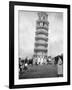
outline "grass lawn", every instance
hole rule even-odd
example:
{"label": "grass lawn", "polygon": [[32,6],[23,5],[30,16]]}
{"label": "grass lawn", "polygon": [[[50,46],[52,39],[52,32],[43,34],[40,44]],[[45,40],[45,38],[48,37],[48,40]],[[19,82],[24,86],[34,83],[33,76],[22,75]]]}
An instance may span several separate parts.
{"label": "grass lawn", "polygon": [[40,78],[53,77],[57,77],[57,66],[52,64],[51,65],[49,64],[47,65],[36,65],[30,66],[29,64],[28,69],[27,71],[20,72],[19,75],[19,79],[23,79],[32,78]]}

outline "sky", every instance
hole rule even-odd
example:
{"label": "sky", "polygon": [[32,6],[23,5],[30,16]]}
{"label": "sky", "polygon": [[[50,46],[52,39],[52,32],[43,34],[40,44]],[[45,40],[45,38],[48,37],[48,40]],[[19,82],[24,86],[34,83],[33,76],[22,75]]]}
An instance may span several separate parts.
{"label": "sky", "polygon": [[[38,20],[38,12],[28,11],[19,10],[18,13],[18,33],[19,31],[18,36],[18,43],[19,57],[24,58],[27,56],[31,57],[34,53],[34,46],[35,40],[34,36],[35,38],[36,26],[36,20]],[[63,13],[61,12],[47,12],[48,16],[49,27],[48,34],[49,32],[48,39],[49,39],[48,42],[48,56],[52,56],[53,57],[57,55],[62,53],[63,51],[63,34],[64,36],[63,27]]]}

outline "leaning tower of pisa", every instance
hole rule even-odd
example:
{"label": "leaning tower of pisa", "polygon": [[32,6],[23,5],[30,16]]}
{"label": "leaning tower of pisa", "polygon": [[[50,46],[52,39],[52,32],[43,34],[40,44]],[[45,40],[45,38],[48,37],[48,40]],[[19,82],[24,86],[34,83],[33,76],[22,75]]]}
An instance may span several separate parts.
{"label": "leaning tower of pisa", "polygon": [[38,12],[38,20],[36,22],[36,26],[35,39],[35,43],[34,47],[35,45],[34,50],[34,56],[37,57],[46,57],[48,54],[47,55],[48,51],[48,24],[49,24],[48,20],[48,16],[46,12]]}

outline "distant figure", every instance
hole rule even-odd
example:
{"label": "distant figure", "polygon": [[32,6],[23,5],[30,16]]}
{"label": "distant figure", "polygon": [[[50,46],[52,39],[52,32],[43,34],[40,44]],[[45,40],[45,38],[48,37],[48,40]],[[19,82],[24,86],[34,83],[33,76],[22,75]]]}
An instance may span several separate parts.
{"label": "distant figure", "polygon": [[20,73],[22,70],[21,66],[22,66],[21,62],[19,62],[19,69]]}
{"label": "distant figure", "polygon": [[56,65],[58,62],[59,56],[57,56],[56,55],[54,64]]}
{"label": "distant figure", "polygon": [[40,64],[40,57],[36,58],[38,59],[37,64]]}
{"label": "distant figure", "polygon": [[46,57],[44,57],[43,62],[45,64],[47,64],[47,60]]}
{"label": "distant figure", "polygon": [[29,58],[27,56],[24,61],[24,70],[27,70],[28,68],[28,64]]}
{"label": "distant figure", "polygon": [[35,62],[36,60],[35,65],[39,65],[37,64],[38,60],[36,56],[35,60]]}
{"label": "distant figure", "polygon": [[24,66],[22,62],[20,60],[19,66],[20,72],[24,72],[23,71]]}
{"label": "distant figure", "polygon": [[43,62],[43,57],[41,57],[41,61],[40,63],[42,66]]}
{"label": "distant figure", "polygon": [[57,71],[58,77],[62,77],[63,75],[63,62],[60,57],[59,57],[57,65]]}
{"label": "distant figure", "polygon": [[33,60],[33,64],[37,65],[37,57],[34,57]]}
{"label": "distant figure", "polygon": [[29,60],[29,65],[33,65],[33,58],[32,58],[30,59]]}
{"label": "distant figure", "polygon": [[29,62],[28,61],[27,56],[25,59],[25,63]]}
{"label": "distant figure", "polygon": [[24,70],[27,70],[28,68],[28,64],[26,63],[25,62]]}
{"label": "distant figure", "polygon": [[47,56],[47,64],[49,64],[49,60]]}

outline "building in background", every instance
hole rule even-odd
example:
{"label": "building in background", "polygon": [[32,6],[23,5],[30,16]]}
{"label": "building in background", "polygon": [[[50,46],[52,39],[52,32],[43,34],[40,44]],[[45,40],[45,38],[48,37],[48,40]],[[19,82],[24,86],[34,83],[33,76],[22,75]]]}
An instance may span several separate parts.
{"label": "building in background", "polygon": [[[48,20],[48,16],[46,12],[38,12],[38,20],[36,22],[36,26],[35,39],[35,44],[34,53],[34,57],[35,57],[38,59],[33,61],[36,62],[38,62],[39,65],[39,63],[43,64],[41,63],[46,62],[45,57],[47,57],[48,53],[48,27],[49,23]],[[44,60],[45,60],[45,61],[44,62]]]}

